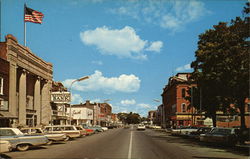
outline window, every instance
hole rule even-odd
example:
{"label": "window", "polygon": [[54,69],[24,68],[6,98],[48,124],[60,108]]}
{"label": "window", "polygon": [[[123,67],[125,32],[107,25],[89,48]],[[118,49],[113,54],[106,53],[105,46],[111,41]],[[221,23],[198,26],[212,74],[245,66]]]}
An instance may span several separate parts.
{"label": "window", "polygon": [[2,129],[4,130],[0,130],[0,136],[15,136],[16,135],[12,130],[8,129]]}
{"label": "window", "polygon": [[0,77],[0,95],[3,95],[3,79],[4,78]]}
{"label": "window", "polygon": [[186,95],[186,91],[184,87],[182,90],[182,98],[185,98]]}
{"label": "window", "polygon": [[182,112],[186,112],[186,104],[184,103],[182,103],[181,108]]}

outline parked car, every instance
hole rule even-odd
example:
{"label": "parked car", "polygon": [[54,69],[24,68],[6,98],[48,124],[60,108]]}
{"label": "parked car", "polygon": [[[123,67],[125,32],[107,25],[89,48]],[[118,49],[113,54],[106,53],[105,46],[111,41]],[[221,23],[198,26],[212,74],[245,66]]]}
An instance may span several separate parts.
{"label": "parked car", "polygon": [[194,132],[198,130],[198,127],[192,126],[188,126],[186,127],[182,127],[180,130],[180,135],[183,136],[187,136],[192,132]]}
{"label": "parked car", "polygon": [[217,143],[229,145],[235,145],[237,142],[237,137],[235,133],[236,132],[236,128],[211,128],[213,129],[209,132],[205,134],[201,134],[200,137],[200,141],[212,143]]}
{"label": "parked car", "polygon": [[137,129],[138,130],[145,130],[146,129],[145,125],[141,124],[138,124]]}
{"label": "parked car", "polygon": [[47,144],[49,141],[47,137],[42,135],[26,136],[18,129],[16,128],[0,128],[0,140],[6,140],[10,142],[11,143],[11,147],[12,149],[16,149],[20,151],[24,151],[28,150],[31,146],[39,146]]}
{"label": "parked car", "polygon": [[0,153],[8,152],[12,150],[10,142],[6,140],[0,140]]}
{"label": "parked car", "polygon": [[104,131],[107,131],[108,129],[108,127],[102,127],[103,132]]}
{"label": "parked car", "polygon": [[77,138],[81,136],[81,134],[79,130],[77,130],[75,126],[71,125],[54,125],[52,126],[45,126],[44,131],[46,133],[62,133],[66,134],[66,136],[70,139]]}
{"label": "parked car", "polygon": [[20,129],[22,133],[23,132],[26,135],[42,135],[46,136],[49,140],[49,142],[47,144],[49,145],[53,143],[54,142],[66,141],[70,138],[65,135],[67,134],[61,133],[48,133],[50,132],[45,133],[41,128],[30,127],[28,128],[22,128]]}
{"label": "parked car", "polygon": [[79,129],[81,136],[80,137],[88,135],[87,134],[86,128],[85,130],[82,126],[81,126],[75,126],[78,131]]}
{"label": "parked car", "polygon": [[180,135],[181,131],[181,127],[175,127],[177,128],[172,128],[170,131],[171,135],[175,136]]}
{"label": "parked car", "polygon": [[87,134],[85,135],[91,135],[95,133],[95,131],[88,126],[84,124],[80,125],[85,129]]}
{"label": "parked car", "polygon": [[189,137],[195,139],[199,139],[200,135],[201,134],[205,134],[211,131],[212,128],[210,127],[201,127],[197,129],[197,131],[190,132],[188,136]]}
{"label": "parked car", "polygon": [[90,127],[92,129],[96,132],[98,133],[99,132],[103,132],[104,131],[101,126],[97,125]]}

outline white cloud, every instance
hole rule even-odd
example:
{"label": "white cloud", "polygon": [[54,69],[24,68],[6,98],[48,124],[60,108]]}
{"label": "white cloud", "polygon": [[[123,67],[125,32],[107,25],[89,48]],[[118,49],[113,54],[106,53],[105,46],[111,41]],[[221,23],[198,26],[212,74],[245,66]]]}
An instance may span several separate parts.
{"label": "white cloud", "polygon": [[130,1],[122,6],[118,8],[114,8],[110,10],[111,13],[116,14],[128,16],[133,18],[137,20],[144,21],[144,22],[160,26],[160,27],[173,31],[173,32],[180,31],[189,23],[190,23],[198,19],[206,14],[210,14],[211,12],[205,8],[204,2],[196,0],[180,0],[160,1],[148,0],[144,0],[144,4],[139,1]]}
{"label": "white cloud", "polygon": [[[129,26],[125,26],[125,27],[119,30],[120,29],[110,29],[105,26],[98,28],[94,30],[88,30],[80,33],[80,37],[82,41],[85,45],[92,45],[96,46],[101,53],[105,55],[114,55],[119,57],[120,58],[130,58],[134,59],[145,60],[147,59],[147,55],[142,52],[146,49],[146,48],[148,44],[148,40],[142,40],[133,28]],[[149,51],[159,51],[159,49],[157,50],[152,49]],[[155,43],[155,41],[151,43],[155,45]],[[156,43],[158,43],[161,41],[157,41]]]}
{"label": "white cloud", "polygon": [[72,104],[76,104],[83,103],[83,98],[79,95],[81,94],[72,94],[71,98],[71,102]]}
{"label": "white cloud", "polygon": [[130,100],[126,99],[127,100],[123,100],[122,99],[121,104],[125,106],[128,105],[132,105],[136,104],[136,101],[133,99]]}
{"label": "white cloud", "polygon": [[150,51],[160,52],[163,45],[163,42],[161,41],[155,41],[157,42],[152,42],[150,46],[145,50]]}
{"label": "white cloud", "polygon": [[191,70],[191,65],[190,64],[186,64],[186,65],[176,68],[176,71],[179,72],[184,71]]}
{"label": "white cloud", "polygon": [[93,61],[90,63],[97,65],[103,65],[103,62],[101,61]]}
{"label": "white cloud", "polygon": [[[139,90],[141,80],[136,76],[132,74],[129,75],[123,74],[117,77],[109,77],[111,78],[105,77],[103,75],[101,71],[96,70],[94,74],[91,75],[89,79],[82,81],[74,83],[74,84],[72,87],[72,89],[80,91],[102,91],[107,94],[118,92],[123,92],[127,93],[136,92]],[[62,82],[67,87],[69,87],[72,82],[75,79],[68,79]]]}

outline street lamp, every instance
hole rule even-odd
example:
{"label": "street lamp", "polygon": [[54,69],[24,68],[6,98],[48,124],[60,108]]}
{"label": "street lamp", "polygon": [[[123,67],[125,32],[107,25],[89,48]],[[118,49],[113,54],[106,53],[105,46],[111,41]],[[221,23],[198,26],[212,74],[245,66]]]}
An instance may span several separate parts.
{"label": "street lamp", "polygon": [[[90,78],[89,76],[86,76],[82,77],[71,82],[71,84],[69,88],[69,92],[71,93],[71,90],[73,83],[82,81]],[[71,107],[71,102],[70,105],[70,126],[71,124],[71,119],[72,115],[71,110],[72,112]]]}

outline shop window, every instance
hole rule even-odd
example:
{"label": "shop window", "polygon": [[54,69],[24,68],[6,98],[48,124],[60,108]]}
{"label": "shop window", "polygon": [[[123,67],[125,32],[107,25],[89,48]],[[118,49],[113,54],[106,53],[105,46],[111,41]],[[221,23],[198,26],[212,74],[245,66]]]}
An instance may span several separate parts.
{"label": "shop window", "polygon": [[0,95],[3,95],[3,79],[4,78],[0,77]]}

